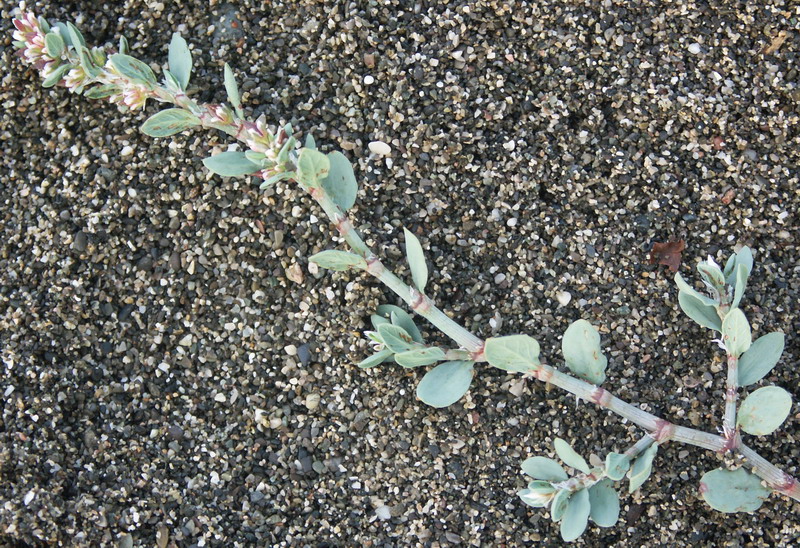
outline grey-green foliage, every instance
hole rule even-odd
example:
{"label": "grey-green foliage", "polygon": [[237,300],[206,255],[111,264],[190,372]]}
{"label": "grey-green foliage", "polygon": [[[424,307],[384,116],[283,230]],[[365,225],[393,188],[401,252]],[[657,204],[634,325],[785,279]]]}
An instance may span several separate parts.
{"label": "grey-green foliage", "polygon": [[562,466],[554,460],[543,456],[535,456],[527,459],[522,463],[522,469],[524,473],[538,480],[554,481],[555,482],[564,481],[568,479],[568,475]]}
{"label": "grey-green foliage", "polygon": [[[402,309],[394,305],[385,304],[378,307],[375,314],[372,315],[370,319],[375,332],[368,332],[368,336],[381,345],[385,344],[377,331],[381,325],[394,325],[399,327],[412,338],[412,342],[420,344],[423,343],[422,335],[410,316]],[[373,367],[385,362],[394,360],[395,353],[390,348],[384,348],[358,363],[358,367],[365,369]]]}
{"label": "grey-green foliage", "polygon": [[423,402],[436,408],[446,407],[458,401],[468,390],[473,377],[473,361],[449,361],[438,365],[426,373],[417,388],[417,396]]}
{"label": "grey-green foliage", "polygon": [[329,170],[327,176],[321,180],[321,186],[336,204],[345,212],[354,206],[357,196],[358,186],[352,166],[348,159],[341,152],[335,151],[328,154]]}
{"label": "grey-green foliage", "polygon": [[383,324],[378,327],[378,332],[381,339],[388,349],[390,349],[394,354],[405,352],[415,348],[415,343],[413,339],[403,328],[396,325],[388,324]]}
{"label": "grey-green foliage", "polygon": [[179,84],[182,90],[186,90],[190,79],[192,68],[192,56],[187,43],[178,32],[173,34],[169,47],[168,54],[168,59],[169,71],[175,78]]}
{"label": "grey-green foliage", "polygon": [[524,335],[512,335],[501,337],[493,337],[485,340],[484,352],[486,359],[492,366],[509,371],[527,372],[536,371],[540,367],[539,354],[540,350],[538,342],[530,336]]}
{"label": "grey-green foliage", "polygon": [[760,478],[742,468],[736,470],[718,469],[705,473],[701,479],[700,491],[705,501],[714,509],[725,513],[750,512],[757,510],[771,493],[769,489],[762,486]]}
{"label": "grey-green foliage", "polygon": [[241,101],[238,86],[233,72],[228,63],[225,63],[223,72],[224,74],[224,86],[230,103],[238,112],[241,107]]}
{"label": "grey-green foliage", "polygon": [[437,347],[422,347],[395,354],[395,361],[403,367],[410,368],[429,365],[445,359],[445,352],[441,349]]}
{"label": "grey-green foliage", "polygon": [[578,454],[571,446],[570,444],[561,438],[556,438],[554,441],[554,447],[559,457],[565,464],[586,474],[590,473],[590,467],[583,457]]}
{"label": "grey-green foliage", "polygon": [[587,526],[591,508],[589,493],[587,489],[582,489],[572,494],[569,499],[561,520],[560,531],[562,539],[567,542],[573,541],[582,535]]}
{"label": "grey-green foliage", "polygon": [[309,261],[314,263],[323,268],[335,271],[345,271],[351,269],[365,269],[367,265],[364,258],[353,253],[337,250],[326,250],[309,257]]}
{"label": "grey-green foliage", "polygon": [[590,517],[592,521],[601,527],[611,527],[615,525],[619,518],[620,506],[619,495],[612,485],[612,479],[606,478],[589,488],[589,499],[591,507]]}
{"label": "grey-green foliage", "polygon": [[621,481],[630,467],[630,459],[627,455],[613,452],[609,452],[606,457],[604,470],[607,477],[615,481]]}
{"label": "grey-green foliage", "polygon": [[792,403],[791,395],[785,390],[776,386],[768,386],[760,388],[748,395],[740,407],[737,417],[737,425],[744,431],[753,435],[766,435],[771,433],[783,424],[791,411]]}
{"label": "grey-green foliage", "polygon": [[722,324],[722,339],[729,354],[738,358],[740,356],[750,348],[752,341],[751,329],[747,320],[743,312],[739,308],[734,308],[727,313]]}
{"label": "grey-green foliage", "polygon": [[774,332],[763,336],[754,341],[748,350],[740,357],[738,367],[738,384],[741,386],[748,386],[760,380],[769,373],[779,360],[784,349],[785,341],[784,333]]}
{"label": "grey-green foliage", "polygon": [[303,148],[300,151],[297,162],[296,178],[302,185],[308,188],[315,188],[320,187],[322,182],[328,175],[330,168],[330,159],[324,154],[315,149]]}
{"label": "grey-green foliage", "polygon": [[141,131],[147,135],[153,137],[166,137],[176,134],[193,127],[199,126],[202,122],[196,116],[184,109],[178,108],[168,108],[157,113],[147,119],[141,127]]}
{"label": "grey-green foliage", "polygon": [[632,493],[638,489],[649,477],[652,471],[652,464],[658,449],[658,444],[654,443],[641,453],[634,461],[628,473],[630,481],[629,488],[629,492]]}
{"label": "grey-green foliage", "polygon": [[412,275],[414,285],[420,292],[424,292],[428,276],[428,272],[423,250],[421,245],[416,236],[407,229],[404,228],[406,254]]}
{"label": "grey-green foliage", "polygon": [[222,176],[233,177],[252,174],[261,170],[260,166],[249,160],[244,152],[234,151],[227,151],[204,159],[203,163],[207,169]]}
{"label": "grey-green foliage", "polygon": [[45,35],[45,44],[48,55],[54,58],[60,57],[65,52],[65,44],[63,38],[58,33],[50,32]]}
{"label": "grey-green foliage", "polygon": [[562,350],[566,364],[575,375],[591,383],[598,385],[605,381],[605,371],[607,364],[607,358],[602,352],[600,344],[600,336],[596,329],[586,320],[580,319],[571,324],[566,331],[562,339]]}
{"label": "grey-green foliage", "polygon": [[118,53],[111,56],[110,59],[113,67],[122,75],[134,82],[144,85],[152,85],[156,84],[156,78],[152,71],[148,65],[130,56]]}

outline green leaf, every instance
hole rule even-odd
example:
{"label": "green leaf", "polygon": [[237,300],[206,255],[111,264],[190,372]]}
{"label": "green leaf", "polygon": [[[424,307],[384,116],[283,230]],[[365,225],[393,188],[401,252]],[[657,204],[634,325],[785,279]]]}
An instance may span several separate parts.
{"label": "green leaf", "polygon": [[79,46],[75,49],[77,49],[78,56],[80,60],[80,64],[85,73],[93,78],[99,74],[99,69],[96,67],[91,59],[89,51],[85,46]]}
{"label": "green leaf", "polygon": [[715,263],[704,261],[698,264],[697,268],[702,278],[711,286],[719,288],[723,288],[725,284],[725,278],[721,269]]}
{"label": "green leaf", "polygon": [[329,171],[327,176],[321,182],[321,186],[334,202],[345,212],[354,206],[357,195],[358,187],[352,166],[345,156],[341,152],[335,151],[327,155],[329,162]]}
{"label": "green leaf", "polygon": [[176,77],[168,69],[164,69],[164,74],[165,82],[167,87],[170,91],[175,93],[177,92],[184,91],[180,83]]}
{"label": "green leaf", "polygon": [[118,53],[111,56],[110,60],[114,68],[123,76],[134,82],[145,85],[152,85],[156,84],[156,79],[154,74],[148,65],[128,55]]}
{"label": "green leaf", "polygon": [[445,359],[445,353],[439,347],[428,347],[426,348],[420,348],[396,354],[395,357],[396,362],[403,367],[410,368],[429,365]]}
{"label": "green leaf", "polygon": [[384,343],[393,353],[402,353],[414,349],[415,345],[413,339],[405,330],[398,326],[394,325],[385,325],[378,326],[378,332]]}
{"label": "green leaf", "polygon": [[414,285],[419,291],[424,293],[425,286],[427,282],[428,272],[423,250],[419,241],[415,235],[408,230],[404,228],[404,232],[406,248],[406,255],[411,271]]}
{"label": "green leaf", "polygon": [[527,458],[522,464],[522,469],[524,473],[538,480],[544,480],[558,482],[568,480],[568,475],[560,464],[554,460],[546,457],[538,456]]}
{"label": "green leaf", "polygon": [[721,331],[721,322],[716,310],[713,306],[706,305],[703,301],[686,292],[680,291],[678,298],[680,307],[690,318],[703,327]]}
{"label": "green leaf", "polygon": [[176,32],[173,33],[168,52],[168,65],[171,72],[180,84],[182,90],[186,90],[189,82],[192,69],[192,56],[186,42],[180,34]]}
{"label": "green leaf", "polygon": [[48,55],[53,58],[59,58],[64,53],[65,45],[63,38],[58,33],[50,32],[45,35],[45,44]]}
{"label": "green leaf", "polygon": [[745,353],[740,358],[738,364],[738,384],[741,386],[748,386],[760,380],[767,375],[778,362],[783,352],[785,343],[785,337],[783,333],[777,332],[772,332],[757,339]]}
{"label": "green leaf", "polygon": [[747,276],[752,272],[753,264],[753,255],[751,249],[745,245],[738,253],[732,255],[727,262],[724,270],[724,274],[726,278],[726,283],[731,286],[735,286],[737,273],[737,266],[740,264],[744,265]]}
{"label": "green leaf", "polygon": [[128,54],[129,52],[129,45],[127,40],[124,35],[121,35],[119,41],[119,53],[124,54]]}
{"label": "green leaf", "polygon": [[357,364],[360,369],[366,369],[374,367],[384,362],[384,361],[392,356],[391,350],[384,349],[368,357]]}
{"label": "green leaf", "polygon": [[294,175],[290,172],[279,172],[275,173],[263,181],[260,185],[259,189],[264,189],[284,179],[290,179]]}
{"label": "green leaf", "polygon": [[283,145],[280,150],[275,161],[276,165],[281,166],[285,165],[288,159],[289,152],[295,148],[296,141],[293,137],[289,137]]}
{"label": "green leaf", "polygon": [[607,453],[605,464],[605,473],[607,477],[615,481],[621,481],[630,467],[630,458],[626,455],[613,452]]}
{"label": "green leaf", "polygon": [[72,46],[73,44],[70,35],[69,29],[65,23],[60,22],[56,22],[53,26],[59,30],[59,33],[64,42],[66,46]]}
{"label": "green leaf", "polygon": [[654,443],[639,455],[633,463],[628,475],[630,480],[629,493],[636,491],[649,477],[652,471],[652,464],[658,449],[658,445]]}
{"label": "green leaf", "polygon": [[737,358],[750,348],[752,341],[751,329],[747,320],[743,312],[737,308],[733,308],[726,315],[722,325],[723,342],[729,354],[736,356]]}
{"label": "green leaf", "polygon": [[84,96],[90,99],[100,99],[109,97],[120,92],[119,87],[115,85],[111,84],[103,84],[89,88],[84,91]]}
{"label": "green leaf", "polygon": [[86,43],[84,38],[80,31],[72,23],[68,22],[66,24],[67,33],[70,39],[71,44],[77,49],[79,46],[86,47]]}
{"label": "green leaf", "polygon": [[744,294],[749,273],[745,264],[738,263],[736,267],[735,277],[736,279],[734,289],[734,296],[731,305],[732,308],[738,307]]}
{"label": "green leaf", "polygon": [[310,188],[319,187],[323,179],[328,175],[330,168],[330,161],[326,155],[316,150],[307,148],[303,148],[300,152],[297,164],[297,179],[302,185]]}
{"label": "green leaf", "polygon": [[222,176],[232,177],[251,174],[260,171],[260,166],[249,161],[243,152],[235,151],[227,151],[204,159],[203,164],[211,171]]}
{"label": "green leaf", "polygon": [[313,262],[323,268],[335,271],[345,271],[352,268],[361,269],[366,269],[366,262],[363,257],[352,253],[338,250],[326,250],[309,257],[309,262]]}
{"label": "green leaf", "polygon": [[567,542],[573,541],[581,536],[585,530],[587,526],[591,508],[589,494],[586,489],[582,489],[573,494],[569,500],[561,521],[560,532],[562,539]]}
{"label": "green leaf", "polygon": [[65,73],[72,69],[73,65],[68,64],[64,64],[56,68],[48,77],[43,80],[42,85],[43,87],[48,88],[55,86],[64,77]]}
{"label": "green leaf", "polygon": [[376,314],[372,314],[370,317],[371,323],[374,329],[377,329],[379,325],[390,324],[390,320],[380,315]]}
{"label": "green leaf", "polygon": [[493,337],[486,340],[484,350],[485,356],[490,365],[507,371],[528,372],[535,370],[540,366],[538,341],[527,335],[512,335],[501,337]]}
{"label": "green leaf", "polygon": [[305,138],[304,147],[307,148],[316,150],[317,148],[314,137],[311,133],[307,133]]}
{"label": "green leaf", "polygon": [[387,304],[378,306],[376,313],[390,320],[392,324],[396,325],[404,329],[412,337],[415,342],[423,343],[423,339],[419,330],[412,318],[406,311],[394,305]]}
{"label": "green leaf", "polygon": [[590,517],[599,527],[611,527],[615,525],[619,518],[620,507],[619,496],[612,484],[612,480],[607,478],[602,480],[589,488],[589,497],[591,508],[590,513]]}
{"label": "green leaf", "polygon": [[720,303],[716,300],[711,298],[701,293],[690,286],[679,273],[675,273],[674,280],[680,292],[686,293],[694,297],[699,300],[705,305],[713,307]]}
{"label": "green leaf", "polygon": [[742,468],[734,470],[728,470],[720,468],[703,474],[700,484],[700,491],[705,501],[714,509],[725,513],[752,512],[758,509],[769,496],[771,491],[761,485],[761,479],[757,476]]}
{"label": "green leaf", "polygon": [[181,108],[169,108],[159,112],[147,119],[141,127],[141,131],[147,135],[153,137],[167,137],[181,132],[187,129],[201,125],[200,119],[191,113]]}
{"label": "green leaf", "polygon": [[557,492],[553,499],[551,509],[551,517],[554,522],[561,521],[573,492],[567,489],[562,489]]}
{"label": "green leaf", "polygon": [[530,506],[538,508],[545,507],[549,504],[557,490],[548,481],[534,481],[529,483],[528,488],[518,491],[518,495],[524,503]]}
{"label": "green leaf", "polygon": [[233,72],[228,63],[224,63],[224,85],[231,105],[235,108],[240,108],[241,104],[240,96],[238,86]]}
{"label": "green leaf", "polygon": [[583,457],[578,454],[570,445],[568,442],[560,438],[555,438],[554,443],[554,447],[558,455],[565,464],[586,474],[590,473],[590,467]]}
{"label": "green leaf", "polygon": [[737,416],[737,424],[744,431],[750,434],[759,436],[769,434],[776,430],[787,419],[792,407],[791,395],[782,388],[775,386],[768,386],[760,388],[748,395],[740,407]]}
{"label": "green leaf", "polygon": [[456,402],[468,391],[473,375],[473,361],[452,361],[443,363],[428,371],[417,387],[417,397],[423,402],[436,408],[446,407]]}
{"label": "green leaf", "polygon": [[568,368],[579,377],[591,383],[598,385],[605,380],[605,369],[607,365],[607,359],[602,352],[600,345],[600,337],[598,332],[588,321],[579,319],[569,326],[562,339],[562,351]]}

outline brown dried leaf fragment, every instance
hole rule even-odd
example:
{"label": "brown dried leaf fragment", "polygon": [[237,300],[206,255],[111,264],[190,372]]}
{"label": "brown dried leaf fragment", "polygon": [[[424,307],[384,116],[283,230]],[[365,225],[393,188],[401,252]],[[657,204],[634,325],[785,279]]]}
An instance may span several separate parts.
{"label": "brown dried leaf fragment", "polygon": [[649,257],[649,264],[659,264],[667,266],[673,272],[677,272],[681,262],[681,254],[685,247],[685,241],[681,239],[676,241],[671,241],[664,243],[655,242]]}
{"label": "brown dried leaf fragment", "polygon": [[766,55],[772,54],[778,50],[784,42],[788,39],[791,34],[785,30],[781,30],[772,40],[771,44],[763,49],[762,53]]}

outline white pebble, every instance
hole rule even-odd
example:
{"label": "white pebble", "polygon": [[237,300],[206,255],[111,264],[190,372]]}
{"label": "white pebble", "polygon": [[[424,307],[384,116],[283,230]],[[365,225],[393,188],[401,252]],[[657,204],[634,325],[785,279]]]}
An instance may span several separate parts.
{"label": "white pebble", "polygon": [[696,55],[700,53],[701,51],[701,47],[699,43],[692,43],[688,48],[689,52]]}
{"label": "white pebble", "polygon": [[570,302],[572,297],[570,293],[566,291],[560,291],[556,296],[557,301],[558,301],[561,306],[565,306]]}
{"label": "white pebble", "polygon": [[375,80],[373,76],[369,75],[368,75],[366,76],[365,76],[363,81],[365,85],[369,85],[373,84]]}
{"label": "white pebble", "polygon": [[375,511],[378,518],[385,521],[391,519],[391,511],[389,507],[384,505],[378,507]]}
{"label": "white pebble", "polygon": [[509,152],[514,150],[516,145],[514,140],[511,140],[503,144],[503,148]]}
{"label": "white pebble", "polygon": [[192,343],[192,339],[193,339],[191,334],[188,334],[182,338],[179,342],[178,344],[181,346],[190,346]]}
{"label": "white pebble", "polygon": [[297,347],[291,344],[284,347],[285,352],[290,356],[295,356],[297,353]]}
{"label": "white pebble", "polygon": [[124,157],[132,155],[134,151],[133,147],[129,146],[124,146],[120,153],[121,156]]}
{"label": "white pebble", "polygon": [[368,144],[369,150],[373,153],[382,156],[388,156],[391,152],[391,147],[387,143],[380,141],[373,141]]}
{"label": "white pebble", "polygon": [[216,402],[222,403],[226,402],[226,397],[225,395],[221,393],[217,393],[214,398]]}

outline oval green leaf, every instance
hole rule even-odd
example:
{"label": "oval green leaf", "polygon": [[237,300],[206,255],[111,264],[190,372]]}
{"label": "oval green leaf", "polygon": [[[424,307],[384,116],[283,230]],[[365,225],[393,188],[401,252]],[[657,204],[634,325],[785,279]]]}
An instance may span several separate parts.
{"label": "oval green leaf", "polygon": [[248,160],[243,152],[235,151],[226,151],[203,160],[203,164],[211,171],[222,176],[233,177],[237,176],[248,175],[260,171],[260,166]]}
{"label": "oval green leaf", "polygon": [[404,227],[406,254],[412,275],[414,285],[420,292],[424,292],[428,276],[428,272],[423,250],[421,245],[416,236]]}
{"label": "oval green leaf", "polygon": [[748,278],[749,272],[745,264],[738,263],[736,267],[735,277],[734,296],[731,305],[733,307],[738,307],[744,294]]}
{"label": "oval green leaf", "polygon": [[590,517],[599,527],[611,527],[615,525],[619,518],[620,507],[619,496],[612,484],[612,480],[607,478],[602,480],[589,488],[590,512]]}
{"label": "oval green leaf", "polygon": [[411,316],[403,309],[394,305],[385,304],[378,306],[376,313],[385,318],[390,319],[392,324],[402,327],[412,337],[415,342],[422,343],[423,341],[421,334],[418,328],[415,324]]}
{"label": "oval green leaf", "polygon": [[119,87],[115,85],[111,84],[103,84],[94,86],[85,90],[84,96],[90,99],[100,99],[109,97],[120,92]]}
{"label": "oval green leaf", "polygon": [[581,456],[572,448],[570,444],[561,438],[555,438],[554,443],[554,447],[559,457],[565,464],[586,474],[590,473],[590,467],[583,457]]}
{"label": "oval green leaf", "polygon": [[554,497],[556,490],[548,481],[534,481],[529,483],[528,487],[522,490],[517,493],[525,504],[537,508],[546,507]]}
{"label": "oval green leaf", "polygon": [[224,85],[231,105],[235,108],[240,108],[241,103],[238,86],[233,72],[228,63],[224,63]]}
{"label": "oval green leaf", "polygon": [[553,499],[551,507],[551,518],[555,523],[561,520],[563,516],[573,492],[567,489],[562,489],[557,492]]}
{"label": "oval green leaf", "polygon": [[168,65],[171,73],[180,85],[181,89],[186,90],[189,82],[192,69],[192,56],[187,43],[178,32],[173,33],[168,52]]}
{"label": "oval green leaf", "polygon": [[751,329],[747,320],[743,312],[737,308],[733,308],[726,315],[722,325],[723,342],[729,354],[738,357],[750,348],[752,341]]}
{"label": "oval green leaf", "polygon": [[437,347],[427,347],[406,351],[395,355],[395,361],[403,367],[410,368],[430,365],[446,358],[444,351]]}
{"label": "oval green leaf", "polygon": [[556,481],[554,482],[564,481],[568,479],[568,475],[560,464],[554,460],[543,456],[535,456],[527,459],[522,463],[522,469],[524,473],[538,480]]}
{"label": "oval green leaf", "polygon": [[309,257],[309,261],[318,265],[323,268],[335,271],[345,271],[353,268],[362,269],[366,268],[366,262],[363,257],[352,253],[338,250],[326,250]]}
{"label": "oval green leaf", "polygon": [[446,407],[456,402],[468,391],[473,375],[473,361],[452,361],[443,363],[428,371],[417,387],[417,397],[423,402],[436,408]]}
{"label": "oval green leaf", "polygon": [[652,464],[658,449],[658,445],[654,443],[638,456],[634,462],[628,474],[630,480],[629,493],[636,491],[649,477],[652,471]]}
{"label": "oval green leaf", "polygon": [[712,306],[704,304],[704,302],[691,294],[681,291],[678,296],[679,304],[684,313],[701,326],[721,332],[721,322],[715,308]]}
{"label": "oval green leaf", "polygon": [[564,334],[562,341],[562,351],[568,368],[579,377],[591,383],[598,385],[605,380],[605,369],[607,365],[607,359],[601,351],[599,333],[587,320],[579,319],[571,324]]}
{"label": "oval green leaf", "polygon": [[374,367],[382,363],[393,355],[391,351],[392,350],[384,349],[366,358],[357,364],[357,368],[366,369]]}
{"label": "oval green leaf", "polygon": [[623,479],[630,467],[630,459],[627,455],[611,452],[607,454],[605,464],[605,473],[607,477],[615,481],[619,481]]}
{"label": "oval green leaf", "polygon": [[737,415],[737,424],[744,431],[752,435],[767,435],[776,430],[786,419],[791,411],[792,403],[791,395],[785,390],[776,386],[768,386],[760,388],[748,395],[741,405]]}
{"label": "oval green leaf", "polygon": [[159,112],[147,119],[141,127],[141,131],[147,135],[153,137],[167,137],[181,132],[187,129],[201,125],[200,119],[191,113],[181,108],[169,108]]}
{"label": "oval green leaf", "polygon": [[323,179],[328,176],[330,168],[330,161],[326,155],[314,149],[304,148],[300,151],[297,164],[297,180],[306,187],[311,188],[319,187]]}
{"label": "oval green leaf", "polygon": [[720,303],[716,300],[702,294],[690,286],[679,273],[675,273],[674,280],[680,291],[686,293],[699,300],[706,306],[714,306]]}
{"label": "oval green leaf", "polygon": [[378,326],[378,332],[385,345],[394,353],[400,353],[415,349],[415,343],[410,335],[403,329],[398,326],[385,324]]}
{"label": "oval green leaf", "polygon": [[769,489],[762,486],[760,478],[742,468],[735,470],[728,470],[720,468],[703,474],[700,484],[700,491],[705,501],[715,510],[726,513],[752,512],[758,509],[771,493]]}
{"label": "oval green leaf", "polygon": [[569,500],[561,521],[560,532],[562,539],[567,542],[573,541],[582,535],[587,526],[591,508],[589,494],[585,488],[574,493]]}
{"label": "oval green leaf", "polygon": [[50,32],[45,35],[45,44],[48,55],[52,58],[60,58],[65,49],[65,44],[63,38],[58,33]]}
{"label": "oval green leaf", "polygon": [[487,360],[493,367],[509,371],[528,372],[537,370],[540,364],[539,357],[540,348],[538,342],[530,336],[524,335],[513,335],[501,337],[493,337],[486,340],[485,344],[484,353]]}
{"label": "oval green leaf", "polygon": [[778,332],[774,332],[763,336],[754,341],[750,348],[740,357],[738,365],[738,384],[741,386],[748,386],[760,380],[767,375],[778,362],[783,352],[785,343],[785,337],[783,333]]}
{"label": "oval green leaf", "polygon": [[321,182],[321,186],[336,204],[345,212],[354,206],[357,196],[358,186],[352,166],[346,156],[340,152],[334,151],[327,155],[329,162],[329,171],[327,176]]}
{"label": "oval green leaf", "polygon": [[65,73],[73,68],[73,65],[65,64],[60,66],[53,70],[48,77],[43,80],[42,85],[45,88],[49,88],[54,86],[61,81]]}
{"label": "oval green leaf", "polygon": [[136,83],[147,85],[152,85],[156,83],[155,75],[148,65],[128,55],[117,53],[110,57],[111,64],[121,75]]}

